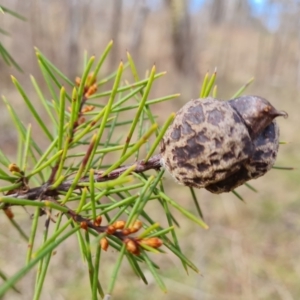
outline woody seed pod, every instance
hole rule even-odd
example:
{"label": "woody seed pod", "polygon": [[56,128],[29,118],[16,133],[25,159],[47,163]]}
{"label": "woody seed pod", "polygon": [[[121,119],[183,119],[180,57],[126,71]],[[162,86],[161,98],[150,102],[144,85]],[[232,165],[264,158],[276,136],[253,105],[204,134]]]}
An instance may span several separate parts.
{"label": "woody seed pod", "polygon": [[212,98],[192,100],[182,107],[177,113],[173,123],[166,132],[161,144],[161,162],[178,182],[185,185],[198,188],[205,188],[214,193],[228,192],[249,180],[264,175],[274,164],[278,150],[279,128],[273,119],[278,116],[286,116],[286,113],[278,111],[265,99],[255,96],[245,96],[228,101],[222,101]]}

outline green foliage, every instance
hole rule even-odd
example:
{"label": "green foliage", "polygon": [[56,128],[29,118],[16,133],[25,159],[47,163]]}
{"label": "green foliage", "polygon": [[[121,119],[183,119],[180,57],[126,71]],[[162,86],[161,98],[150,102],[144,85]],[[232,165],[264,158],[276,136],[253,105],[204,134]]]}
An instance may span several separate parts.
{"label": "green foliage", "polygon": [[[0,54],[5,63],[9,66],[13,66],[19,70],[19,71],[23,71],[22,70],[18,64],[6,49],[0,41]],[[0,15],[3,14],[9,14],[21,20],[26,21],[26,18],[25,18],[19,14],[1,5],[0,6]],[[0,33],[4,35],[9,35],[9,33],[3,29],[1,27],[0,29]]]}
{"label": "green foliage", "polygon": [[[87,271],[90,277],[90,291],[93,299],[112,293],[123,260],[127,259],[135,274],[147,283],[141,265],[147,266],[161,288],[166,289],[159,275],[158,267],[147,252],[161,254],[165,252],[159,248],[162,244],[179,258],[185,269],[190,268],[198,273],[197,267],[181,252],[174,225],[178,223],[172,213],[173,208],[203,228],[208,228],[201,218],[197,217],[177,203],[165,193],[162,180],[164,170],[160,169],[159,157],[153,155],[161,139],[175,116],[174,112],[161,127],[156,122],[156,117],[152,112],[152,105],[178,97],[179,94],[169,95],[154,99],[150,97],[154,82],[166,73],[156,73],[155,65],[145,79],[139,79],[133,59],[128,52],[128,63],[121,62],[117,70],[103,78],[102,66],[113,45],[111,41],[97,62],[93,56],[86,62],[81,77],[74,82],[53,65],[37,48],[36,51],[37,59],[51,98],[49,98],[31,75],[31,82],[44,108],[43,114],[37,109],[18,80],[13,77],[12,81],[22,97],[36,124],[40,127],[42,136],[34,137],[31,132],[31,125],[26,126],[21,122],[17,112],[7,98],[3,98],[20,138],[18,147],[20,151],[17,161],[12,162],[0,151],[0,172],[1,180],[6,183],[0,188],[4,195],[0,199],[0,206],[22,234],[29,245],[25,265],[14,275],[9,278],[3,277],[5,282],[0,288],[0,296],[15,288],[17,282],[33,268],[37,270],[34,299],[39,299],[52,256],[52,251],[71,236],[78,236],[78,249],[87,264]],[[117,250],[115,267],[108,287],[103,287],[97,276],[107,247]],[[32,218],[32,227],[30,233],[24,233],[13,217],[12,211],[15,204],[34,208],[35,212]],[[167,219],[168,227],[163,229],[146,209],[148,201],[157,201]],[[36,238],[43,213],[48,221],[43,242],[38,245]],[[43,138],[50,143],[46,149],[41,148],[39,141]],[[50,125],[46,123],[44,115],[48,117]],[[126,167],[121,166],[127,163],[134,163]],[[131,77],[134,81],[129,83]],[[72,209],[68,206],[72,203]]]}

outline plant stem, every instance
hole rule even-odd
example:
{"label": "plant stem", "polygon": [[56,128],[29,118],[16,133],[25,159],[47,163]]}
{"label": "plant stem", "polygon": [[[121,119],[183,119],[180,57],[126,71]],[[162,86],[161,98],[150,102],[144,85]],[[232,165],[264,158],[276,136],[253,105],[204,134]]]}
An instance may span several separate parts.
{"label": "plant stem", "polygon": [[[120,177],[123,173],[134,165],[135,165],[134,173],[142,173],[146,171],[151,169],[155,170],[159,170],[161,166],[160,161],[161,156],[158,154],[153,156],[146,162],[143,160],[138,161],[131,165],[121,166],[117,168],[112,171],[107,175],[103,176],[104,171],[95,171],[94,180],[96,182],[103,182],[112,180]],[[43,184],[42,186],[29,189],[27,192],[21,194],[21,193],[10,194],[9,197],[14,198],[34,200],[48,198],[49,196],[54,197],[58,196],[60,192],[67,192],[72,185],[73,179],[62,182],[57,188],[51,190],[50,188],[51,186],[47,183]],[[78,185],[84,182],[89,182],[89,175],[83,177],[79,179],[78,184],[73,190],[83,188]],[[2,198],[6,198],[3,195]]]}

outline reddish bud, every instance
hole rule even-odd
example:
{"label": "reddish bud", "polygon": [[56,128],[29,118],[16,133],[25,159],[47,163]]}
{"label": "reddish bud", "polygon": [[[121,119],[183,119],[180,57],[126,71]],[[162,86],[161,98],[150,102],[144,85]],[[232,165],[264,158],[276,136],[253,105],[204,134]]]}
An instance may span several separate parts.
{"label": "reddish bud", "polygon": [[140,254],[138,246],[136,242],[130,239],[127,239],[123,242],[125,242],[127,251],[133,254],[138,255]]}
{"label": "reddish bud", "polygon": [[86,97],[88,97],[94,94],[97,90],[97,86],[98,85],[94,84],[90,86],[85,94]]}
{"label": "reddish bud", "polygon": [[84,107],[81,111],[83,113],[89,112],[95,109],[95,106],[92,105],[88,105]]}
{"label": "reddish bud", "polygon": [[116,230],[116,229],[113,225],[109,225],[106,230],[107,233],[109,234],[113,234]]}
{"label": "reddish bud", "polygon": [[88,226],[87,222],[83,221],[85,222],[81,222],[80,224],[80,228],[84,229],[85,230],[89,229],[88,228]]}
{"label": "reddish bud", "polygon": [[114,223],[113,224],[114,228],[118,230],[119,229],[123,229],[125,225],[126,222],[122,220],[119,220]]}
{"label": "reddish bud", "polygon": [[153,248],[159,248],[163,244],[162,240],[156,237],[150,237],[152,238],[147,238],[140,241],[139,243],[147,245]]}
{"label": "reddish bud", "polygon": [[94,223],[96,226],[100,226],[102,221],[102,217],[101,216],[97,216],[94,222]]}
{"label": "reddish bud", "polygon": [[136,232],[142,227],[143,223],[139,220],[137,220],[137,222],[136,220],[131,228],[130,228],[132,233]]}
{"label": "reddish bud", "polygon": [[105,238],[105,237],[100,240],[100,245],[102,250],[107,251],[109,244],[107,238]]}
{"label": "reddish bud", "polygon": [[16,172],[20,173],[21,171],[19,167],[14,163],[11,163],[8,167],[9,171],[12,172]]}
{"label": "reddish bud", "polygon": [[4,209],[4,211],[6,215],[9,219],[13,219],[14,217],[14,215],[11,209],[12,208],[8,208]]}

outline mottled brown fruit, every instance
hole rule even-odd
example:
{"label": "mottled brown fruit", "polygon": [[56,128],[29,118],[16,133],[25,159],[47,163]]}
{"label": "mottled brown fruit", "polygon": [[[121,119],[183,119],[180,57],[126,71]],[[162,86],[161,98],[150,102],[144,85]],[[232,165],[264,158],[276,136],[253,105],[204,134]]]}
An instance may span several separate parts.
{"label": "mottled brown fruit", "polygon": [[239,171],[233,174],[224,180],[207,186],[206,189],[214,193],[218,193],[229,192],[248,181],[262,176],[271,169],[274,164],[276,159],[279,146],[279,128],[277,124],[274,120],[271,124],[267,126],[261,134],[255,139],[254,144],[254,151],[252,155],[249,160],[241,167]]}
{"label": "mottled brown fruit", "polygon": [[286,116],[286,113],[278,111],[266,100],[257,96],[245,96],[228,101],[222,101],[212,98],[192,100],[182,107],[177,113],[173,123],[166,132],[161,144],[161,162],[165,167],[178,182],[187,186],[199,188],[206,188],[210,191],[215,193],[228,192],[249,180],[263,175],[274,165],[278,149],[279,128],[273,119],[278,116]]}

